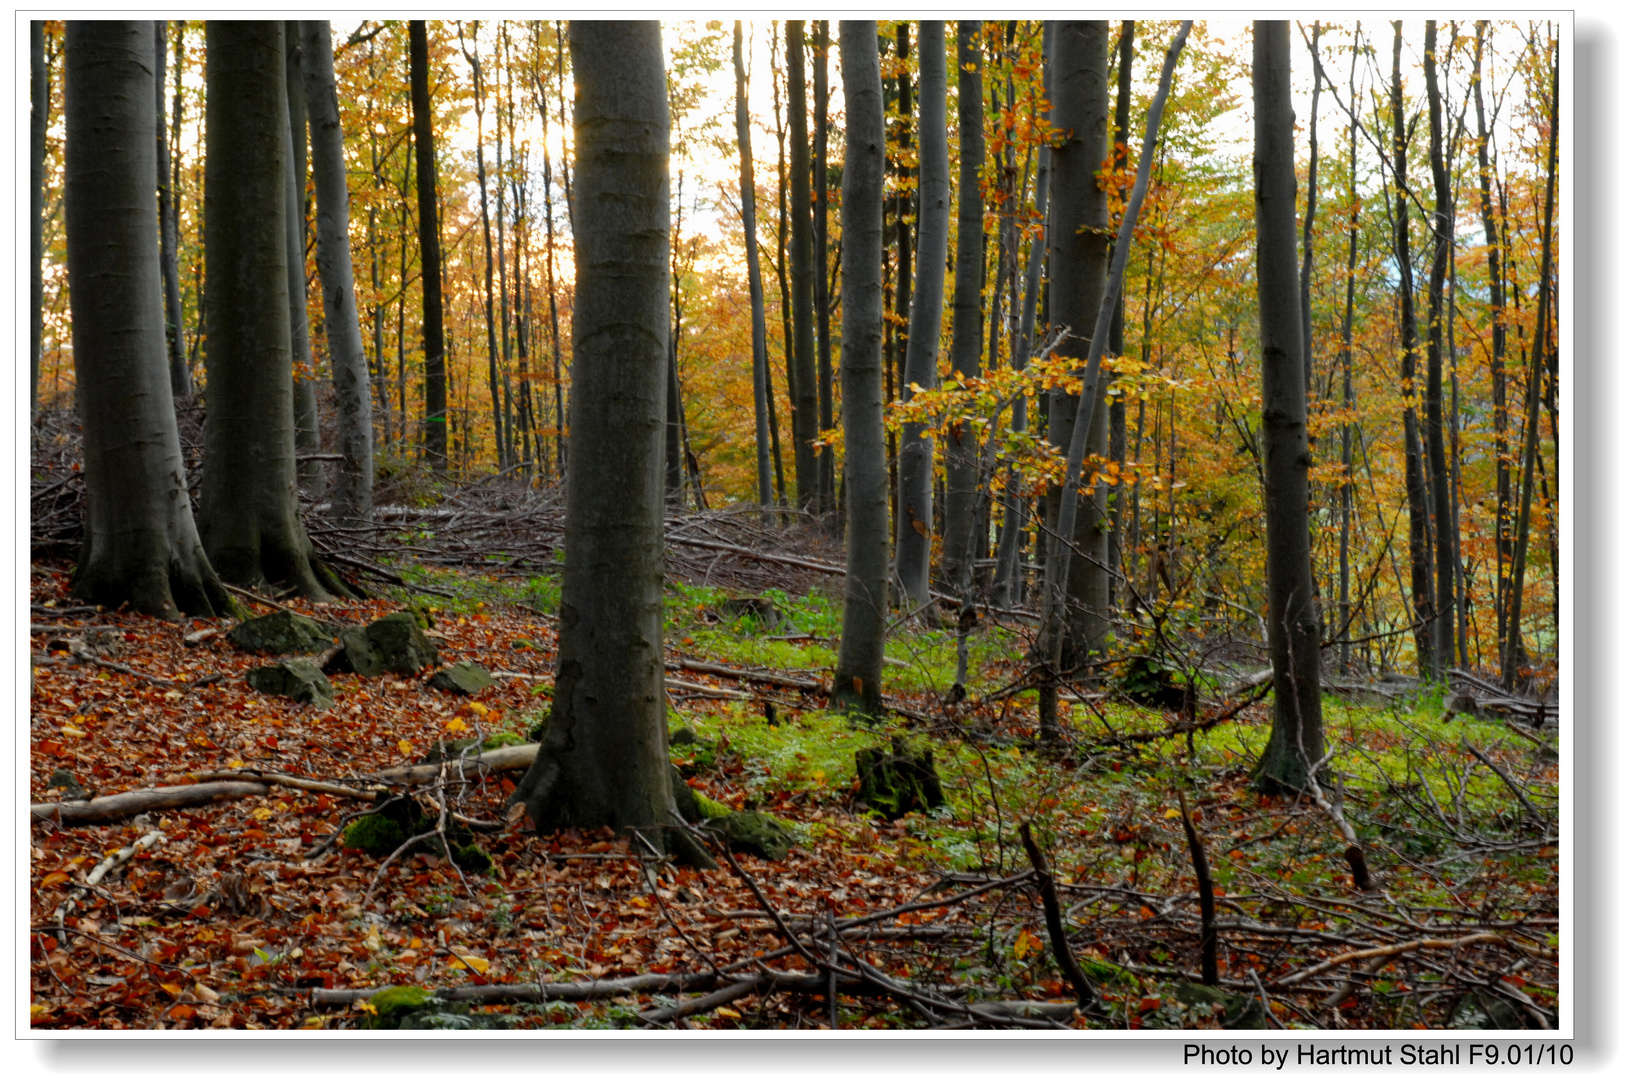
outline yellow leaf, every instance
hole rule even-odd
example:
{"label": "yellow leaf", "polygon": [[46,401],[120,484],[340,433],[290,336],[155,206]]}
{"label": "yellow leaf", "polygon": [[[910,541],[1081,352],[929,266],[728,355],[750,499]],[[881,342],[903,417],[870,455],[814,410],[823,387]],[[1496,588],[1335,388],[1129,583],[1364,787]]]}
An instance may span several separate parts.
{"label": "yellow leaf", "polygon": [[243,760],[235,758],[228,761],[228,767],[233,768],[238,768],[243,767]]}
{"label": "yellow leaf", "polygon": [[317,1015],[307,1017],[303,1022],[301,1026],[305,1029],[319,1029],[324,1028],[325,1018]]}
{"label": "yellow leaf", "polygon": [[271,817],[274,812],[269,808],[263,807],[259,807],[252,811],[251,816],[257,820],[264,821]]}
{"label": "yellow leaf", "polygon": [[469,702],[466,707],[469,712],[480,717],[487,715],[490,711],[486,706],[479,702]]}
{"label": "yellow leaf", "polygon": [[371,925],[363,940],[363,944],[371,951],[378,951],[383,947],[383,943],[378,926]]}
{"label": "yellow leaf", "polygon": [[1016,959],[1021,960],[1031,953],[1039,950],[1042,946],[1040,939],[1029,931],[1024,929],[1018,936],[1014,949]]}
{"label": "yellow leaf", "polygon": [[461,719],[457,717],[445,723],[444,728],[451,733],[462,733],[469,730],[468,725]]}
{"label": "yellow leaf", "polygon": [[1170,808],[1165,811],[1163,815],[1165,819],[1172,819],[1181,817],[1181,811],[1175,808]]}
{"label": "yellow leaf", "polygon": [[413,750],[412,744],[407,739],[403,739],[398,742],[397,746],[400,753],[406,756],[412,754]]}
{"label": "yellow leaf", "polygon": [[741,1013],[729,1007],[723,1006],[717,1009],[717,1014],[721,1016],[733,1019],[742,1019]]}
{"label": "yellow leaf", "polygon": [[61,730],[63,735],[75,738],[85,738],[85,732],[79,729],[65,725]]}
{"label": "yellow leaf", "polygon": [[371,1014],[377,1014],[376,1008],[368,1001],[361,1001],[357,1003],[361,1010]]}
{"label": "yellow leaf", "polygon": [[449,966],[457,969],[464,967],[478,974],[486,974],[490,965],[486,959],[472,955],[457,955],[450,959]]}
{"label": "yellow leaf", "polygon": [[181,987],[173,984],[165,983],[161,983],[161,987],[173,997],[179,998],[183,992]]}
{"label": "yellow leaf", "polygon": [[40,884],[40,888],[50,888],[63,883],[69,880],[69,875],[61,871],[48,874],[43,878]]}

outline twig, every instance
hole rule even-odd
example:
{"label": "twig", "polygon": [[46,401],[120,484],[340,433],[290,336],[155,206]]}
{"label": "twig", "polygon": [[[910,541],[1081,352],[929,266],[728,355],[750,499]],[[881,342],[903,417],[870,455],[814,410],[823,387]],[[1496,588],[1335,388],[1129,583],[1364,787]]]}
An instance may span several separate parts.
{"label": "twig", "polygon": [[1202,982],[1210,987],[1219,983],[1213,880],[1206,853],[1191,820],[1191,811],[1184,790],[1178,789],[1182,823],[1197,879],[1202,925],[1200,937]]}
{"label": "twig", "polygon": [[1039,848],[1032,837],[1029,823],[1024,821],[1018,830],[1040,888],[1046,919],[1047,928],[1056,962],[1072,986],[1081,1004],[1088,1004],[1096,999],[1096,993],[1084,973],[1070,947],[1064,929],[1054,879]]}
{"label": "twig", "polygon": [[1540,826],[1548,830],[1550,826],[1548,821],[1541,811],[1534,805],[1521,788],[1504,770],[1486,755],[1476,748],[1465,738],[1461,737],[1462,746],[1497,775],[1511,792],[1521,803]]}
{"label": "twig", "polygon": [[1292,987],[1340,966],[1362,960],[1394,956],[1423,949],[1449,950],[1482,943],[1503,943],[1504,939],[1496,933],[1482,932],[1455,939],[1423,938],[1391,945],[1359,950],[1341,954],[1318,964],[1275,980],[1272,985],[1279,988]]}

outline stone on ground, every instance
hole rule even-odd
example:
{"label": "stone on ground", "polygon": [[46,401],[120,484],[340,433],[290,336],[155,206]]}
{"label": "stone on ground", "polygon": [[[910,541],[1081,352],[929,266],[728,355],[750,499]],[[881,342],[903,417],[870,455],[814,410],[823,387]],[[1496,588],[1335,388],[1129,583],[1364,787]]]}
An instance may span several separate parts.
{"label": "stone on ground", "polygon": [[340,633],[341,648],[325,668],[331,673],[355,673],[369,678],[389,672],[415,674],[428,665],[435,665],[438,661],[437,651],[421,630],[412,611],[403,611],[386,616],[362,628],[352,628]]}
{"label": "stone on ground", "polygon": [[281,610],[271,614],[243,621],[232,628],[228,634],[229,639],[240,648],[254,652],[277,655],[321,652],[331,644],[333,636],[332,630],[317,621],[292,612]]}
{"label": "stone on ground", "polygon": [[485,668],[471,661],[460,661],[436,672],[429,682],[433,688],[462,695],[471,695],[495,686],[496,682]]}
{"label": "stone on ground", "polygon": [[326,707],[333,704],[334,692],[331,684],[317,665],[308,660],[290,659],[253,669],[246,674],[246,680],[251,687],[264,693],[286,696],[300,702]]}

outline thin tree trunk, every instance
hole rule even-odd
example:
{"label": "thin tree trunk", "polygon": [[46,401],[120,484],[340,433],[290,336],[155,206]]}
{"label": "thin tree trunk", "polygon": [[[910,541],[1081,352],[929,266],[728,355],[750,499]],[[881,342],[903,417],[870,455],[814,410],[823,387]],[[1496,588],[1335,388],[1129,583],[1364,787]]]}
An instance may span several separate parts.
{"label": "thin tree trunk", "polygon": [[875,25],[872,21],[841,21],[839,42],[847,125],[841,215],[846,244],[842,257],[843,322],[842,333],[843,420],[846,439],[847,567],[845,603],[832,702],[843,710],[874,716],[880,713],[889,551],[888,489],[881,390],[882,287],[879,257],[884,232],[883,207],[885,125]]}
{"label": "thin tree trunk", "polygon": [[156,167],[160,221],[161,269],[165,307],[168,367],[173,396],[184,396],[192,393],[192,382],[186,359],[177,260],[177,222],[166,120],[165,73],[168,48],[166,19],[153,22],[155,65],[155,99],[157,163]]}
{"label": "thin tree trunk", "polygon": [[1324,754],[1320,673],[1321,628],[1312,586],[1308,499],[1307,395],[1303,368],[1304,334],[1295,245],[1296,174],[1294,160],[1289,33],[1288,21],[1255,21],[1253,35],[1253,66],[1256,198],[1256,268],[1262,375],[1262,422],[1265,462],[1267,627],[1273,678],[1273,731],[1254,772],[1256,787],[1266,793],[1307,790],[1310,772]]}
{"label": "thin tree trunk", "polygon": [[755,192],[749,135],[747,80],[743,56],[742,22],[734,23],[734,60],[741,210],[752,316],[752,378],[756,417],[756,450],[758,497],[765,523],[772,523],[771,509],[774,500],[769,433],[770,390],[765,338],[765,313],[755,221]]}
{"label": "thin tree trunk", "polygon": [[[1126,396],[1121,393],[1114,397],[1109,407],[1108,459],[1119,465],[1118,481],[1109,487],[1107,512],[1108,540],[1107,544],[1109,572],[1114,575],[1109,584],[1109,610],[1116,610],[1126,589],[1119,588],[1127,579],[1124,558],[1122,526],[1129,497],[1124,468],[1128,452],[1127,437]],[[1117,45],[1118,69],[1113,157],[1116,172],[1123,172],[1129,168],[1129,153],[1131,90],[1135,20],[1126,19],[1122,22]],[[1109,340],[1109,353],[1122,358],[1125,350],[1125,304],[1122,283]]]}
{"label": "thin tree trunk", "polygon": [[669,124],[661,33],[658,22],[574,21],[569,31],[576,75],[575,138],[582,201],[575,233],[574,393],[557,681],[539,755],[511,798],[526,807],[537,830],[604,826],[643,833],[648,841],[705,865],[714,864],[674,826],[675,808],[667,746],[663,676],[663,420],[666,391]]}
{"label": "thin tree trunk", "polygon": [[[1355,408],[1353,377],[1353,359],[1359,207],[1356,181],[1357,103],[1355,76],[1361,33],[1360,20],[1354,36],[1349,83],[1351,121],[1348,127],[1348,186],[1346,295],[1342,331],[1343,405],[1349,415]],[[1341,430],[1341,452],[1342,474],[1340,493],[1341,517],[1339,544],[1339,592],[1340,662],[1342,671],[1349,671],[1351,666],[1352,606],[1350,587],[1350,548],[1352,528],[1353,474],[1353,433],[1357,424],[1348,418]]]}
{"label": "thin tree trunk", "polygon": [[111,608],[126,604],[139,613],[173,620],[181,613],[207,617],[234,611],[200,543],[185,486],[185,472],[167,374],[158,245],[159,213],[152,186],[155,174],[153,25],[149,21],[70,21],[66,28],[64,204],[76,398],[84,432],[85,532],[72,587],[74,595]]}
{"label": "thin tree trunk", "polygon": [[1442,101],[1436,73],[1436,20],[1426,20],[1422,61],[1427,87],[1427,108],[1429,115],[1429,153],[1436,204],[1432,215],[1433,259],[1428,291],[1426,339],[1426,406],[1425,429],[1432,494],[1436,585],[1436,675],[1440,678],[1455,661],[1456,632],[1455,591],[1456,564],[1449,470],[1444,439],[1442,344],[1444,339],[1443,300],[1452,248],[1453,209],[1442,140]]}
{"label": "thin tree trunk", "polygon": [[815,445],[819,435],[819,400],[813,338],[815,291],[812,198],[812,157],[808,131],[804,24],[799,19],[785,22],[787,79],[789,84],[790,198],[792,213],[789,256],[792,297],[790,316],[794,346],[792,363],[794,408],[793,427],[797,506],[809,512],[820,511],[821,464]]}
{"label": "thin tree trunk", "polygon": [[373,430],[368,368],[358,319],[349,235],[349,196],[343,134],[340,124],[329,22],[321,20],[302,22],[302,70],[311,131],[313,174],[317,205],[317,255],[332,376],[336,389],[338,449],[342,457],[331,494],[331,518],[339,523],[365,522],[372,516]]}
{"label": "thin tree trunk", "polygon": [[316,500],[325,495],[323,465],[313,457],[321,448],[306,287],[307,222],[305,208],[307,157],[306,107],[302,85],[298,21],[285,23],[285,85],[290,143],[287,159],[288,187],[286,221],[289,248],[288,263],[297,473],[302,490]]}
{"label": "thin tree trunk", "polygon": [[[817,349],[817,381],[819,428],[825,432],[834,428],[833,401],[834,378],[831,333],[831,278],[829,266],[828,219],[829,190],[828,167],[828,115],[829,25],[827,20],[817,20],[814,25],[813,48],[813,147],[814,227],[812,257],[812,287]],[[818,510],[825,517],[833,517],[836,511],[835,488],[836,483],[833,448],[826,443],[819,454]]]}
{"label": "thin tree trunk", "polygon": [[[1154,149],[1176,63],[1193,23],[1184,20],[1167,48],[1156,91],[1147,115],[1143,146],[1135,180],[1122,220],[1110,268],[1104,279],[1100,307],[1095,317],[1074,424],[1065,446],[1066,477],[1080,476],[1093,430],[1105,423],[1108,376],[1099,362],[1106,349],[1134,231],[1147,191]],[[1049,741],[1061,738],[1061,728],[1057,718],[1054,676],[1061,666],[1065,635],[1069,553],[1067,538],[1077,536],[1078,484],[1063,484],[1054,532],[1049,538],[1041,629],[1035,648],[1036,660],[1044,669],[1040,695],[1040,735]],[[1072,38],[1065,33],[1053,43],[1057,50],[1069,49]],[[1053,197],[1052,215],[1063,212],[1067,200]]]}
{"label": "thin tree trunk", "polygon": [[422,275],[425,407],[423,435],[424,454],[435,473],[446,472],[448,463],[447,388],[443,315],[441,242],[437,206],[437,163],[433,137],[427,50],[427,32],[424,20],[410,20],[410,81],[416,169],[416,202]]}
{"label": "thin tree trunk", "polygon": [[[915,194],[905,188],[910,169],[907,163],[912,153],[913,95],[909,70],[912,49],[908,21],[897,21],[895,30],[898,71],[896,79],[896,153],[889,166],[897,181],[897,190],[890,200],[895,208],[895,284],[887,298],[894,316],[887,328],[883,361],[886,385],[885,400],[890,401],[900,396],[907,360],[907,331],[912,302],[912,234],[909,218],[914,211]],[[886,433],[890,514],[894,522],[900,513],[897,499],[899,459],[897,431],[888,429]]]}
{"label": "thin tree trunk", "polygon": [[1550,331],[1551,259],[1558,136],[1558,98],[1559,56],[1551,68],[1550,119],[1545,203],[1541,225],[1541,245],[1538,312],[1534,331],[1526,400],[1527,416],[1523,447],[1523,461],[1511,578],[1508,593],[1510,608],[1502,659],[1502,677],[1506,688],[1514,688],[1519,680],[1522,654],[1521,626],[1534,471],[1538,454],[1539,414],[1546,339]]}
{"label": "thin tree trunk", "polygon": [[[496,462],[497,471],[506,472],[510,466],[501,401],[500,375],[494,311],[494,248],[489,211],[483,137],[486,92],[480,58],[476,52],[466,50],[462,31],[460,44],[472,72],[475,104],[477,167],[480,208],[484,245],[484,278],[486,343]],[[476,38],[478,24],[474,24],[473,33]]]}
{"label": "thin tree trunk", "polygon": [[1404,434],[1405,478],[1410,520],[1410,574],[1413,602],[1414,635],[1421,678],[1431,679],[1436,671],[1436,636],[1426,492],[1416,401],[1417,328],[1407,206],[1406,138],[1402,90],[1401,53],[1401,20],[1394,21],[1391,109],[1393,130],[1394,242],[1398,273],[1400,348],[1400,389]]}
{"label": "thin tree trunk", "polygon": [[[919,24],[920,77],[917,271],[920,279],[914,284],[901,400],[910,401],[918,388],[935,388],[938,384],[937,360],[941,333],[944,294],[943,283],[948,246],[950,169],[947,140],[946,48],[942,21],[926,21]],[[899,492],[896,525],[895,576],[901,586],[905,605],[913,611],[929,603],[933,462],[931,443],[923,425],[910,422],[902,426],[898,474]]]}
{"label": "thin tree trunk", "polygon": [[1317,135],[1318,109],[1321,86],[1321,69],[1319,47],[1320,37],[1323,27],[1320,20],[1313,22],[1309,48],[1312,61],[1313,83],[1308,131],[1308,164],[1306,182],[1306,204],[1302,229],[1303,251],[1299,280],[1302,319],[1304,328],[1303,359],[1303,376],[1307,394],[1312,391],[1313,347],[1311,339],[1311,285],[1314,223],[1317,198],[1317,178],[1318,158]]}
{"label": "thin tree trunk", "polygon": [[36,19],[30,22],[31,104],[30,155],[30,382],[29,406],[31,417],[39,407],[39,371],[42,354],[44,301],[43,294],[44,165],[50,94],[50,80],[45,60],[44,23]]}

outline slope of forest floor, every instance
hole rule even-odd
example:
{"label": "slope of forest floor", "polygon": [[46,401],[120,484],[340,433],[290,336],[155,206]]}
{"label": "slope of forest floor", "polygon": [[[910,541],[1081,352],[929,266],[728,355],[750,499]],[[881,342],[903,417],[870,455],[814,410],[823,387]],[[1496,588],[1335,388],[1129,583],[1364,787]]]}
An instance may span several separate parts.
{"label": "slope of forest floor", "polygon": [[[35,563],[30,802],[62,800],[63,769],[94,796],[238,775],[293,778],[263,794],[95,825],[31,824],[31,1020],[37,1028],[350,1028],[385,1023],[393,999],[369,994],[392,985],[430,988],[453,1000],[430,1026],[958,1027],[1183,1028],[1540,1028],[1557,1024],[1557,779],[1550,733],[1440,712],[1440,697],[1325,701],[1346,818],[1367,855],[1373,887],[1355,887],[1336,820],[1320,806],[1254,795],[1247,776],[1267,733],[1263,704],[1209,700],[1193,721],[1088,691],[1069,713],[1070,743],[1046,748],[1032,740],[1033,694],[1017,691],[1028,629],[989,621],[975,638],[967,699],[952,705],[953,631],[898,626],[887,649],[890,720],[872,728],[826,711],[819,691],[840,628],[832,577],[801,593],[743,593],[673,580],[666,613],[672,729],[690,728],[698,740],[672,747],[692,786],[721,805],[773,814],[790,825],[797,844],[780,863],[743,854],[709,872],[670,865],[607,833],[534,835],[504,805],[517,771],[420,783],[418,797],[469,824],[492,869],[471,872],[429,853],[375,857],[334,843],[382,772],[417,763],[447,740],[530,731],[543,716],[554,671],[556,579],[397,567],[430,597],[443,662],[471,660],[496,673],[499,685],[469,698],[446,695],[420,677],[335,675],[336,704],[324,710],[252,691],[241,675],[264,661],[230,645],[224,621],[165,622],[75,606],[65,564]],[[855,752],[891,743],[933,751],[947,803],[888,822],[857,804]],[[1201,992],[1199,890],[1177,799],[1183,790],[1214,878],[1220,989]],[[1077,994],[1056,959],[1039,879],[1017,837],[1024,821],[1048,854],[1071,949],[1094,992]],[[403,607],[409,592],[391,599],[289,607],[332,622],[360,624]],[[49,648],[103,626],[98,659]],[[86,875],[111,855],[117,865],[89,887]]]}

